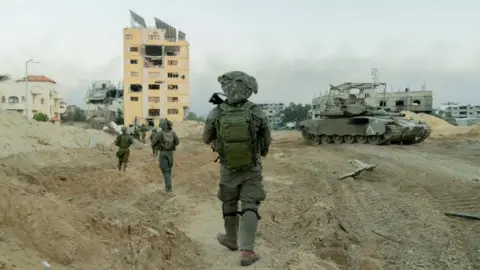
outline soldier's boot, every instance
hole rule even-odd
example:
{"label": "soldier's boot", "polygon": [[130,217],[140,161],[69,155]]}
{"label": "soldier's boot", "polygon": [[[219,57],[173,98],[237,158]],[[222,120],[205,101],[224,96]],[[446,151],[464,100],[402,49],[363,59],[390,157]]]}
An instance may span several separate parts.
{"label": "soldier's boot", "polygon": [[221,233],[217,234],[217,241],[222,245],[228,248],[229,250],[234,251],[238,250],[238,245],[237,243],[238,235],[239,217],[237,217],[235,212],[235,216],[225,216],[224,218],[224,222],[225,234]]}
{"label": "soldier's boot", "polygon": [[164,179],[165,188],[165,192],[169,193],[172,192],[172,184],[171,171],[169,170],[162,170],[162,172]]}
{"label": "soldier's boot", "polygon": [[120,160],[118,163],[118,170],[121,171],[122,167],[122,163]]}
{"label": "soldier's boot", "polygon": [[243,266],[247,266],[251,265],[260,259],[260,256],[256,253],[254,251],[246,250],[242,250],[241,253],[241,258],[240,265]]}
{"label": "soldier's boot", "polygon": [[127,166],[127,162],[124,162],[123,165],[123,172],[126,172]]}
{"label": "soldier's boot", "polygon": [[242,208],[243,208],[239,231],[241,255],[240,266],[248,266],[254,263],[260,259],[260,256],[253,251],[255,242],[257,228],[260,217],[257,212],[258,208],[258,205],[254,206],[247,203],[242,202]]}

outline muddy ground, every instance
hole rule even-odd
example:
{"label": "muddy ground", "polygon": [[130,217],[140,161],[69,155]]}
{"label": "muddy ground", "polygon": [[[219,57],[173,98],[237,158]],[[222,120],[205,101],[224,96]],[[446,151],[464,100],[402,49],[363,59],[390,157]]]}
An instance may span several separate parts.
{"label": "muddy ground", "polygon": [[[262,219],[258,235],[258,251],[263,258],[249,269],[480,269],[480,222],[443,216],[446,211],[480,213],[480,143],[475,141],[430,140],[415,146],[328,145],[316,146],[307,145],[296,132],[280,132],[274,134],[274,141],[268,157],[264,159],[264,184],[267,191],[267,199],[261,208]],[[10,156],[2,160],[0,172],[0,269],[42,269],[42,261],[47,261],[55,269],[238,269],[238,253],[229,251],[216,244],[215,236],[223,227],[219,202],[214,198],[218,181],[218,164],[213,163],[215,156],[208,147],[202,144],[198,136],[183,137],[174,169],[174,195],[164,195],[160,171],[148,147],[138,147],[132,153],[130,166],[127,173],[115,171],[114,148],[102,146],[90,149],[44,151]],[[379,166],[373,171],[365,173],[354,179],[336,180],[339,175],[355,170],[347,159],[359,159]]]}

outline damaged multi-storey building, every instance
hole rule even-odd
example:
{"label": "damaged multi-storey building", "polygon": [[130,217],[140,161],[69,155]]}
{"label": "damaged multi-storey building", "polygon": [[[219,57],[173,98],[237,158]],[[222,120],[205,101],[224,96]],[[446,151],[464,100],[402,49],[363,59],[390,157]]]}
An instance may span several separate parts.
{"label": "damaged multi-storey building", "polygon": [[184,33],[160,20],[155,17],[155,27],[147,27],[144,19],[130,10],[132,25],[124,30],[124,113],[125,125],[146,123],[151,126],[157,126],[160,118],[167,118],[174,121],[181,121],[188,115],[189,103],[189,44]]}
{"label": "damaged multi-storey building", "polygon": [[391,112],[410,111],[418,113],[432,113],[433,109],[433,92],[426,89],[425,85],[420,91],[412,91],[407,87],[404,91],[390,92],[386,92],[386,83],[379,82],[367,83],[355,83],[347,82],[336,86],[330,85],[330,91],[324,93],[318,97],[312,98],[312,117],[316,118],[320,117],[320,114],[327,101],[333,98],[332,93],[334,93],[336,89],[343,90],[349,90],[356,94],[365,101],[365,104],[378,109],[382,109]]}
{"label": "damaged multi-storey building", "polygon": [[120,82],[115,85],[114,83],[108,80],[102,80],[98,81],[94,81],[91,85],[89,89],[87,90],[85,98],[87,107],[86,114],[87,119],[94,117],[104,117],[108,121],[114,120],[116,117],[116,112],[119,110],[123,111],[123,87]]}

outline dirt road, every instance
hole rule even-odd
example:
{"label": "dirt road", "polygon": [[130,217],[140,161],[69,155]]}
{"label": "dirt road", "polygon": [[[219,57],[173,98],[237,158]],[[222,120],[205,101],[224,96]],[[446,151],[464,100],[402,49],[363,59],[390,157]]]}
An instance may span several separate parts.
{"label": "dirt road", "polygon": [[[444,211],[480,213],[480,176],[478,142],[427,141],[419,146],[330,145],[317,147],[306,145],[298,134],[289,132],[276,133],[270,154],[264,161],[264,176],[267,198],[261,209],[262,218],[258,238],[258,250],[263,258],[249,269],[480,269],[480,222],[444,217]],[[148,148],[140,147],[132,153],[132,163],[126,174],[115,171],[114,149],[104,148],[68,150],[48,154],[41,152],[12,156],[3,160],[0,177],[11,180],[0,184],[1,249],[0,260],[8,270],[15,264],[17,269],[41,269],[41,260],[47,260],[56,269],[238,269],[238,253],[229,251],[216,244],[215,235],[222,230],[220,205],[215,196],[218,179],[218,164],[213,163],[215,155],[194,136],[183,140],[177,153],[174,171],[174,194],[168,197],[162,193],[161,173]],[[353,179],[337,180],[337,176],[355,169],[346,161],[353,158],[379,165],[374,171]],[[48,165],[35,163],[36,159],[49,160]]]}

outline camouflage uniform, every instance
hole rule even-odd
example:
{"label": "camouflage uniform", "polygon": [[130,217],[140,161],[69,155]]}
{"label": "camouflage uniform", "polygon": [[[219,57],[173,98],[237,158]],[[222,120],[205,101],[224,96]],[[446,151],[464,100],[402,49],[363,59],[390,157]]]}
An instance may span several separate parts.
{"label": "camouflage uniform", "polygon": [[116,155],[118,159],[118,168],[119,172],[122,168],[122,164],[123,166],[123,171],[126,171],[127,165],[129,159],[130,151],[129,147],[134,143],[133,137],[127,133],[128,128],[124,126],[121,130],[122,134],[118,136],[114,142],[115,145],[119,147],[119,149],[116,153]]}
{"label": "camouflage uniform", "polygon": [[143,124],[140,126],[141,140],[144,144],[145,142],[145,141],[147,129],[145,125],[146,124]]}
{"label": "camouflage uniform", "polygon": [[[160,122],[160,126],[162,129],[162,131],[156,133],[151,142],[152,148],[158,149],[160,151],[159,158],[159,165],[162,172],[164,178],[165,188],[166,192],[172,192],[172,182],[171,173],[173,165],[174,157],[174,152],[179,144],[179,139],[175,132],[172,129],[172,122],[166,119]],[[165,138],[166,132],[172,132],[173,137],[172,139],[173,141],[172,146],[168,149],[165,148]]]}
{"label": "camouflage uniform", "polygon": [[[241,249],[241,265],[246,266],[252,264],[260,258],[254,251],[254,246],[257,227],[259,218],[258,209],[261,202],[265,200],[266,194],[262,182],[263,177],[262,172],[261,156],[266,156],[268,153],[271,137],[267,119],[260,107],[254,106],[251,110],[255,120],[254,124],[256,133],[258,148],[258,152],[255,156],[256,162],[253,168],[242,170],[231,170],[227,169],[221,156],[220,157],[220,180],[219,189],[217,195],[218,199],[222,201],[222,211],[224,220],[225,234],[221,234],[217,235],[218,242],[231,250]],[[258,86],[255,78],[239,71],[232,71],[217,78],[227,98],[225,102],[230,106],[239,106],[246,102],[251,95],[258,92]],[[206,121],[203,133],[203,141],[207,144],[215,143],[216,137],[216,127],[215,125],[220,113],[219,107],[215,107],[209,114]],[[238,201],[241,201],[241,211],[238,213]],[[237,244],[237,238],[239,241],[239,247]]]}
{"label": "camouflage uniform", "polygon": [[[158,131],[154,128],[152,131],[152,132],[149,139],[150,139],[150,142],[153,142],[153,138],[156,136],[157,132]],[[158,148],[152,146],[152,152],[154,157],[158,157]]]}

